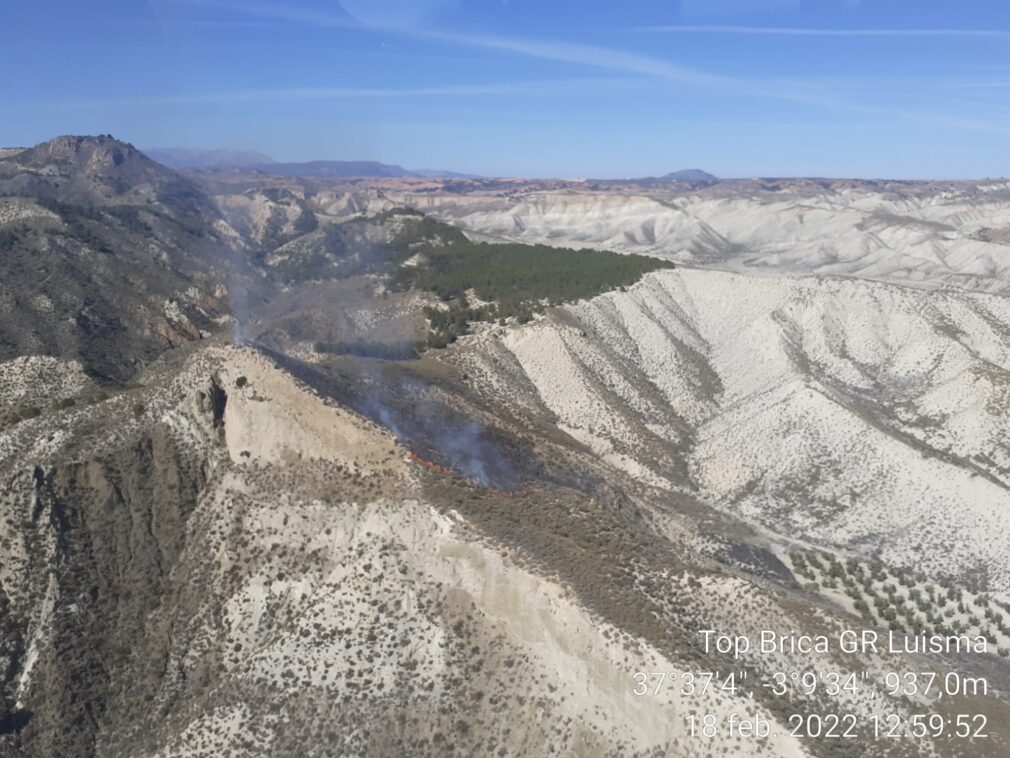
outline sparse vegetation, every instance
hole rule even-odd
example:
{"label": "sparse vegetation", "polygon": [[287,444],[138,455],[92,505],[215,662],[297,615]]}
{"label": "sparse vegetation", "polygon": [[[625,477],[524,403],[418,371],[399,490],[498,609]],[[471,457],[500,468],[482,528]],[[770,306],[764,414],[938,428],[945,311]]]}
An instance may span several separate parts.
{"label": "sparse vegetation", "polygon": [[[1010,613],[984,593],[976,594],[950,582],[927,579],[924,575],[875,562],[865,564],[851,558],[843,562],[829,552],[796,550],[789,553],[789,561],[796,575],[808,581],[804,586],[811,591],[842,589],[851,600],[853,609],[868,623],[899,632],[946,635],[955,634],[982,635],[989,640],[991,653],[1002,655],[1000,649],[1010,645]],[[972,612],[972,608],[984,609],[984,612]]]}
{"label": "sparse vegetation", "polygon": [[16,230],[7,228],[0,229],[0,252],[6,252],[14,249],[19,242],[20,236]]}
{"label": "sparse vegetation", "polygon": [[416,357],[418,352],[418,345],[413,342],[374,342],[361,340],[353,341],[317,341],[314,345],[315,352],[339,355],[352,355],[362,357],[378,358],[388,360],[408,360]]}

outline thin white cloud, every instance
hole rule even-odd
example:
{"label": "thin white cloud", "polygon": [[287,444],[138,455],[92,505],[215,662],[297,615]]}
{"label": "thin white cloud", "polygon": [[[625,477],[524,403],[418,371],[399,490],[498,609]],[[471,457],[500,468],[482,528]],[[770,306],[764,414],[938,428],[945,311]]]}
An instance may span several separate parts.
{"label": "thin white cloud", "polygon": [[479,47],[498,50],[535,58],[615,70],[654,77],[680,83],[705,86],[723,86],[740,84],[740,80],[674,64],[658,58],[597,46],[478,34],[467,34],[427,31],[416,31],[411,34],[428,39],[450,42],[458,45]]}
{"label": "thin white cloud", "polygon": [[813,28],[745,26],[733,25],[665,25],[636,28],[639,31],[646,31],[678,33],[731,34],[738,35],[787,36],[842,37],[960,37],[1010,39],[1010,30],[966,29],[937,28],[931,29],[849,29]]}
{"label": "thin white cloud", "polygon": [[433,97],[514,96],[556,95],[572,91],[592,91],[647,86],[647,80],[624,77],[591,78],[466,85],[453,85],[407,88],[292,87],[288,88],[235,90],[221,92],[193,93],[38,103],[43,106],[70,107],[160,106],[208,105],[281,101],[360,99],[387,99]]}
{"label": "thin white cloud", "polygon": [[773,12],[779,12],[793,9],[800,5],[800,0],[680,0],[679,5],[680,14],[684,17],[702,18],[725,17],[737,14],[749,14]]}
{"label": "thin white cloud", "polygon": [[[282,19],[317,26],[345,28],[365,28],[362,23],[348,14],[342,13],[321,12],[293,6],[256,2],[242,2],[235,0],[177,0],[181,4],[196,6],[265,18]],[[339,3],[335,7],[340,8]]]}
{"label": "thin white cloud", "polygon": [[[234,0],[178,0],[178,2],[232,11],[246,15],[295,21],[325,27],[355,27],[362,30],[387,33],[511,53],[538,59],[569,63],[719,90],[728,95],[756,97],[781,100],[848,112],[902,119],[922,124],[945,125],[963,130],[1002,134],[1007,129],[1003,125],[906,111],[897,108],[866,105],[800,81],[791,84],[778,80],[758,80],[727,76],[678,65],[663,59],[607,47],[475,33],[444,32],[415,28],[411,30],[361,25],[346,15],[331,14],[266,3],[239,3]],[[862,31],[880,34],[888,32],[935,36],[944,32],[965,35],[1010,36],[1010,32],[995,30],[935,30],[823,30],[850,35]],[[651,27],[660,30],[757,30],[744,33],[759,33],[772,27],[712,26],[679,26],[675,27]],[[817,33],[822,30],[778,29],[790,33]],[[419,94],[436,94],[423,90],[411,90]]]}
{"label": "thin white cloud", "polygon": [[241,14],[300,22],[316,26],[339,28],[355,28],[451,43],[457,45],[504,51],[535,58],[617,70],[690,84],[707,85],[733,83],[733,79],[673,64],[664,60],[597,46],[479,34],[466,34],[436,31],[420,28],[403,29],[365,25],[348,16],[307,10],[289,6],[266,3],[240,3],[233,0],[178,0],[185,4],[230,11]]}

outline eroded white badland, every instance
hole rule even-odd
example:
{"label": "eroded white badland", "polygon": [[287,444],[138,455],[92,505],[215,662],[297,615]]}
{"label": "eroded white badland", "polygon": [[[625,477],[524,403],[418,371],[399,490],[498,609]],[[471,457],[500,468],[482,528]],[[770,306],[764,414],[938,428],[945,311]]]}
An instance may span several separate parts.
{"label": "eroded white badland", "polygon": [[[870,552],[882,551],[900,565],[956,574],[983,564],[1003,591],[1010,589],[1008,568],[1010,512],[1007,404],[1010,381],[1010,303],[1003,297],[952,290],[934,292],[862,280],[818,277],[754,277],[724,272],[682,269],[652,274],[626,292],[609,293],[499,338],[490,331],[478,339],[500,342],[501,348],[476,349],[472,355],[504,355],[522,371],[563,428],[621,468],[650,483],[671,483],[674,458],[688,461],[690,486],[716,504],[776,531],[827,544],[848,544]],[[506,364],[483,360],[484,372]]]}
{"label": "eroded white badland", "polygon": [[725,509],[774,530],[822,544],[843,545],[944,576],[983,569],[1002,591],[1010,590],[1007,527],[1010,516],[1010,452],[1007,441],[1010,382],[1010,301],[1005,296],[1010,258],[1010,183],[1000,182],[879,190],[868,184],[840,183],[815,190],[800,181],[800,189],[744,183],[735,189],[648,196],[622,192],[532,191],[509,197],[431,195],[409,200],[481,236],[649,253],[686,264],[674,271],[652,274],[626,292],[613,292],[570,307],[507,335],[486,329],[466,360],[500,389],[522,374],[564,429],[619,469],[660,488],[684,486],[677,464],[687,462],[687,486]]}
{"label": "eroded white badland", "polygon": [[515,198],[439,195],[408,197],[411,203],[480,234],[529,241],[648,253],[691,264],[747,271],[849,275],[931,286],[947,284],[1004,292],[1010,263],[1006,254],[1010,224],[1010,185],[1004,182],[929,189],[910,187],[904,192],[874,190],[872,186],[806,187],[791,192],[788,186],[769,191],[762,185],[745,184],[734,189],[648,196],[613,192],[572,191],[530,192]]}

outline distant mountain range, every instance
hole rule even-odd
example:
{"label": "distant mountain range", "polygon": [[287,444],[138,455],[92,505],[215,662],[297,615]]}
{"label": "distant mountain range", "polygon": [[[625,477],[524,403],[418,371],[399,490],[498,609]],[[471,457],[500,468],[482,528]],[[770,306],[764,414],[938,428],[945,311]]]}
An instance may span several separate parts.
{"label": "distant mountain range", "polygon": [[280,176],[312,176],[334,178],[364,177],[377,178],[421,177],[426,178],[478,178],[474,175],[435,169],[406,169],[401,166],[373,161],[347,161],[319,160],[304,162],[278,162],[269,156],[255,151],[235,151],[223,149],[204,149],[152,147],[143,151],[156,162],[177,170],[189,169],[204,170],[240,169],[261,171],[268,174]]}
{"label": "distant mountain range", "polygon": [[[253,170],[276,176],[293,177],[354,178],[483,178],[479,175],[437,169],[408,169],[396,164],[387,164],[376,161],[355,161],[317,160],[302,162],[279,162],[261,152],[220,149],[153,147],[142,151],[151,158],[168,167],[178,170]],[[661,176],[628,180],[636,182],[682,182],[696,185],[711,184],[719,181],[718,177],[699,169],[685,169],[671,172]]]}
{"label": "distant mountain range", "polygon": [[205,149],[152,147],[143,149],[144,153],[157,162],[174,169],[224,169],[245,168],[257,165],[274,163],[270,156],[254,151],[239,151],[220,149]]}
{"label": "distant mountain range", "polygon": [[310,176],[334,178],[357,177],[399,178],[405,177],[442,178],[477,178],[476,175],[433,169],[410,170],[394,164],[386,164],[375,161],[349,161],[317,160],[316,161],[283,163],[274,162],[252,165],[245,167],[280,176]]}
{"label": "distant mountain range", "polygon": [[714,183],[719,181],[718,177],[699,169],[686,169],[668,173],[658,178],[667,181],[675,181],[699,183]]}
{"label": "distant mountain range", "polygon": [[654,184],[677,183],[685,184],[694,187],[700,187],[715,184],[721,181],[718,177],[699,169],[686,169],[674,171],[660,176],[639,177],[619,180],[612,180],[620,183],[637,184]]}

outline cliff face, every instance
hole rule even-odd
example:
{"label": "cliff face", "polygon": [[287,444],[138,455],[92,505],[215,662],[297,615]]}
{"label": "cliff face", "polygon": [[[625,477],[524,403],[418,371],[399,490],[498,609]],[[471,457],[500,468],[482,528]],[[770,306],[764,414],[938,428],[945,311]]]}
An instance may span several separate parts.
{"label": "cliff face", "polygon": [[[403,465],[391,459],[392,441],[375,428],[325,405],[261,362],[201,354],[179,372],[162,373],[143,391],[19,423],[3,438],[3,518],[0,529],[5,558],[0,576],[0,602],[4,607],[0,744],[7,755],[94,755],[152,749],[172,731],[155,729],[163,718],[209,706],[215,686],[228,670],[223,656],[236,651],[220,639],[228,595],[257,565],[259,535],[246,527],[242,496],[257,491],[262,498],[289,497],[293,488],[274,478],[269,464],[283,460],[293,467],[304,455],[346,474],[349,492],[361,493],[375,481],[379,455],[387,473]],[[317,427],[330,433],[328,438],[293,438],[284,414],[306,414],[306,407],[316,414]],[[237,397],[230,410],[227,380]],[[318,488],[324,474],[314,471]],[[38,463],[26,468],[27,457]]]}
{"label": "cliff face", "polygon": [[[171,639],[171,620],[163,614],[167,607],[180,614],[193,609],[193,591],[180,591],[191,579],[180,559],[188,543],[188,521],[206,485],[211,463],[208,446],[190,446],[163,423],[143,420],[117,440],[94,450],[58,450],[29,470],[16,458],[5,460],[3,539],[7,548],[3,586],[5,657],[3,688],[4,742],[41,755],[91,754],[102,723],[125,723],[151,706],[167,666]],[[96,414],[127,411],[122,405],[94,410]]]}

